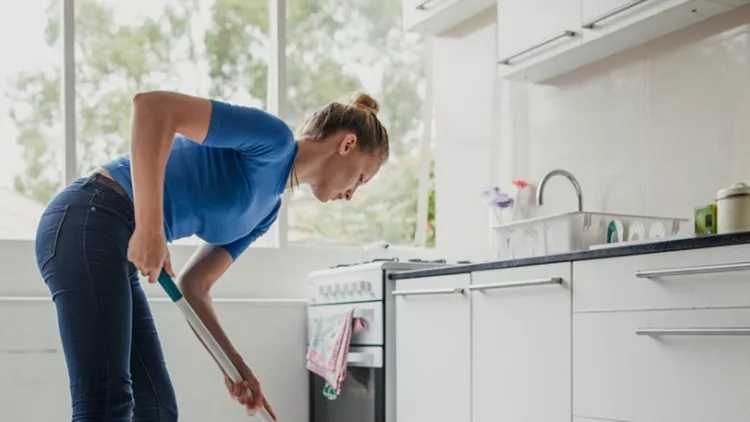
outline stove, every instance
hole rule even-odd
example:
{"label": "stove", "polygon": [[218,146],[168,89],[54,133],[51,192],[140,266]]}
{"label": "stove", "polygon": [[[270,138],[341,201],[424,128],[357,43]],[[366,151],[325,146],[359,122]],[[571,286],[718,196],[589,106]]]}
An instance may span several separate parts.
{"label": "stove", "polygon": [[395,350],[395,300],[391,294],[395,283],[388,278],[392,272],[448,265],[445,259],[432,260],[412,259],[401,261],[395,258],[384,258],[363,262],[343,264],[309,273],[308,322],[308,340],[318,319],[330,312],[341,312],[354,308],[354,315],[365,318],[368,326],[352,336],[347,367],[347,376],[342,386],[341,394],[332,402],[323,396],[324,381],[310,372],[310,407],[311,422],[395,422],[396,413]]}
{"label": "stove", "polygon": [[[337,268],[346,267],[357,266],[375,263],[381,262],[386,263],[397,263],[402,262],[397,258],[378,258],[368,261],[361,262],[355,263],[339,264],[330,268]],[[413,258],[408,260],[404,262],[411,263],[435,263],[437,264],[442,263],[446,263],[446,259],[428,260],[424,260],[417,258]]]}
{"label": "stove", "polygon": [[406,261],[401,261],[396,258],[383,258],[363,262],[340,264],[326,269],[314,271],[309,274],[309,290],[308,299],[311,306],[327,304],[350,303],[383,300],[389,292],[387,274],[392,272],[447,265],[446,260],[441,259],[435,260],[410,259]]}

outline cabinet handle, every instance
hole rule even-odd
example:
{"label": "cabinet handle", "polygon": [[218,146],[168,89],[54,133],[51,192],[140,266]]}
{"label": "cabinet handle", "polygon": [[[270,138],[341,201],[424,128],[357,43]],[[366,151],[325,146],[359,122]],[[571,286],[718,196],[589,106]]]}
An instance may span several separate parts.
{"label": "cabinet handle", "polygon": [[444,289],[434,289],[412,290],[394,290],[392,293],[393,296],[404,296],[427,295],[432,295],[455,294],[464,294],[466,289],[460,288],[446,288]]}
{"label": "cabinet handle", "polygon": [[428,5],[432,4],[430,3],[438,2],[438,3],[443,0],[427,0],[425,1],[424,1],[418,5],[416,7],[417,10],[424,11],[428,9]]}
{"label": "cabinet handle", "polygon": [[480,291],[494,289],[536,286],[554,284],[562,284],[564,278],[558,277],[551,277],[553,278],[528,280],[523,281],[499,283],[483,284],[469,286],[469,290],[474,291]]}
{"label": "cabinet handle", "polygon": [[617,15],[639,5],[648,1],[649,0],[634,0],[621,6],[611,10],[583,24],[582,27],[588,29],[594,29],[597,23]]}
{"label": "cabinet handle", "polygon": [[701,274],[707,274],[727,272],[747,271],[750,270],[750,262],[740,262],[742,263],[723,264],[699,266],[681,268],[648,270],[642,270],[636,271],[635,277],[640,278],[645,278],[649,279],[653,278],[662,277]]}
{"label": "cabinet handle", "polygon": [[532,46],[520,52],[514,54],[503,59],[497,63],[505,65],[510,65],[512,60],[520,56],[554,42],[562,38],[570,37],[574,37],[578,35],[576,31],[564,31],[564,32],[540,43]]}
{"label": "cabinet handle", "polygon": [[750,328],[737,327],[739,328],[646,328],[636,329],[635,333],[638,335],[657,336],[731,336],[750,335]]}

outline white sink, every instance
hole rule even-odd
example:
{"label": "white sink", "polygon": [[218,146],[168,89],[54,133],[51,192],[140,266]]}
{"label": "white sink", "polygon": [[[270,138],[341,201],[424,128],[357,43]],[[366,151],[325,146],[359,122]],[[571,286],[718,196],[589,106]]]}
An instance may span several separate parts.
{"label": "white sink", "polygon": [[[493,248],[496,252],[496,259],[515,259],[564,253],[586,250],[593,246],[607,244],[607,228],[612,220],[618,220],[623,223],[624,231],[623,240],[631,238],[630,230],[637,226],[639,221],[643,226],[644,236],[634,236],[632,240],[641,240],[648,238],[653,225],[660,225],[664,226],[663,237],[673,237],[686,229],[689,219],[678,218],[578,211],[543,216],[500,225],[493,227]],[[659,240],[658,236],[653,240]]]}

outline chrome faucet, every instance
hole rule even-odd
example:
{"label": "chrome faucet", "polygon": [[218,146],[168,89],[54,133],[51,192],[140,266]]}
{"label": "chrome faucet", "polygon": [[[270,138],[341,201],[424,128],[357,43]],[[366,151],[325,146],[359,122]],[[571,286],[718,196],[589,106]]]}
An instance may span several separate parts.
{"label": "chrome faucet", "polygon": [[540,182],[537,192],[537,205],[543,205],[543,194],[544,188],[549,179],[555,176],[565,176],[573,185],[576,191],[577,196],[578,200],[578,210],[581,211],[583,210],[583,204],[582,193],[580,185],[576,178],[569,172],[561,169],[557,169],[549,172],[544,176]]}

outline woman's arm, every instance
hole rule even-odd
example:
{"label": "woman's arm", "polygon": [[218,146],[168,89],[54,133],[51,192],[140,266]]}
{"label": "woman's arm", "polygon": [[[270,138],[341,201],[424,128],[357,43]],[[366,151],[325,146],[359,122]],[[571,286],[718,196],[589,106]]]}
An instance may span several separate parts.
{"label": "woman's arm", "polygon": [[133,100],[133,112],[131,122],[131,167],[135,212],[136,228],[128,249],[128,258],[143,274],[149,276],[149,283],[155,283],[162,266],[170,275],[174,276],[166,245],[163,223],[163,192],[166,164],[175,134],[180,133],[189,138],[200,142],[206,137],[211,119],[211,100],[171,92],[155,91],[136,94]]}
{"label": "woman's arm", "polygon": [[210,290],[223,273],[229,268],[233,261],[231,257],[223,248],[204,243],[197,250],[183,268],[178,279],[181,292],[209,331],[233,363],[240,361],[241,357],[239,352],[233,345],[220,324],[210,295]]}
{"label": "woman's arm", "polygon": [[[210,294],[210,289],[233,262],[233,258],[224,247],[203,244],[192,256],[181,272],[178,280],[182,294],[243,377],[248,382],[244,387],[227,385],[230,390],[235,389],[236,399],[251,409],[256,409],[262,406],[268,410],[275,421],[276,415],[264,396],[259,383],[252,371],[244,361],[240,353],[231,342],[227,334],[223,329],[216,314]],[[246,402],[247,392],[245,388],[249,389],[253,396],[252,402]]]}

